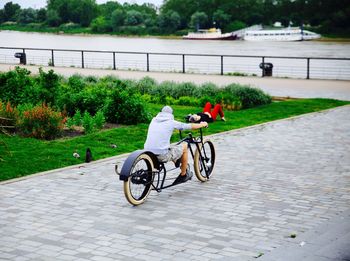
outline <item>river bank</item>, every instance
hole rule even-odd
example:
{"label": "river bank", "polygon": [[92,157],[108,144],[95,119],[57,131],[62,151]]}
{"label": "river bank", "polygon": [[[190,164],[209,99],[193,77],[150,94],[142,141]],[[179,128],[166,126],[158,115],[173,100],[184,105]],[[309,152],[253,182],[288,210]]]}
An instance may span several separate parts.
{"label": "river bank", "polygon": [[23,32],[42,33],[57,34],[76,35],[85,36],[83,35],[92,36],[112,36],[130,38],[149,38],[172,39],[182,39],[182,35],[162,35],[158,34],[150,35],[146,34],[136,35],[125,34],[116,32],[102,33],[94,32],[89,28],[72,28],[64,29],[57,27],[51,27],[41,26],[35,27],[16,25],[0,25],[0,31],[12,31]]}
{"label": "river bank", "polygon": [[[182,39],[182,35],[167,35],[155,34],[151,35],[147,34],[133,35],[116,32],[102,33],[94,32],[89,28],[71,28],[49,27],[36,24],[32,26],[14,25],[0,25],[0,31],[10,31],[27,32],[40,33],[63,34],[71,35],[106,36],[112,36],[130,38],[149,38],[170,39]],[[350,42],[350,35],[346,37],[335,35],[325,35],[320,38],[312,41],[329,42]]]}

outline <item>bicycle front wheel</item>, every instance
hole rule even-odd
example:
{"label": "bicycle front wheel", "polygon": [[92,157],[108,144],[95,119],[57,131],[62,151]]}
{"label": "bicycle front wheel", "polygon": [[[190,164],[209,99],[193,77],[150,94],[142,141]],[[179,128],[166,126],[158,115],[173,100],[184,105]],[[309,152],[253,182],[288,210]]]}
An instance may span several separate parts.
{"label": "bicycle front wheel", "polygon": [[196,151],[194,157],[194,168],[196,176],[199,180],[203,182],[207,181],[212,174],[215,162],[215,149],[213,144],[210,140],[206,140],[202,143],[204,144],[199,144],[199,146]]}
{"label": "bicycle front wheel", "polygon": [[154,167],[153,162],[149,155],[145,154],[141,154],[135,160],[130,171],[130,175],[128,179],[124,183],[124,192],[125,196],[129,203],[133,205],[139,205],[143,203],[147,197],[151,189],[152,184],[154,175]]}

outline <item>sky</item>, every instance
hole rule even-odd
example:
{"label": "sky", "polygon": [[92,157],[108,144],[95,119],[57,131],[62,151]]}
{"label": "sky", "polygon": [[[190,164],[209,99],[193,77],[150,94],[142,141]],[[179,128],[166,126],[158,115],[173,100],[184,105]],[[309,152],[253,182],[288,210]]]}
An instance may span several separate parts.
{"label": "sky", "polygon": [[[46,6],[46,0],[0,0],[0,8],[2,9],[4,5],[8,2],[12,1],[14,3],[18,3],[21,7],[22,8],[27,8],[32,7],[30,8],[38,9]],[[146,3],[151,3],[157,5],[155,6],[160,6],[164,0],[120,0],[118,2],[122,3],[125,2],[141,4]],[[109,0],[96,0],[97,3],[100,4],[107,2]]]}

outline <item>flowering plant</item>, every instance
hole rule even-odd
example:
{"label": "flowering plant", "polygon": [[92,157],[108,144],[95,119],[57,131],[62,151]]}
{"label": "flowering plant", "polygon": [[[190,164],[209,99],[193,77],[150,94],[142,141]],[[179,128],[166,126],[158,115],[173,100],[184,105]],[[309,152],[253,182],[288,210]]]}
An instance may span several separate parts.
{"label": "flowering plant", "polygon": [[16,107],[11,105],[12,104],[8,101],[6,104],[1,101],[0,102],[0,117],[1,117],[13,120],[15,121],[17,119],[18,115],[18,111]]}
{"label": "flowering plant", "polygon": [[45,104],[43,104],[36,106],[31,109],[24,111],[19,124],[21,130],[25,136],[38,138],[41,139],[52,139],[58,136],[62,132],[66,118],[62,114],[61,112],[57,112]]}

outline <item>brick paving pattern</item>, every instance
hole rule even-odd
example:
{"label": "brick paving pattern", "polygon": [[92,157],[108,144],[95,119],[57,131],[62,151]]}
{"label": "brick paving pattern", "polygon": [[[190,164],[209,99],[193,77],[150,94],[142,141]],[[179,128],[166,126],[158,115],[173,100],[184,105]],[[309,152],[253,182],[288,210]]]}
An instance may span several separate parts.
{"label": "brick paving pattern", "polygon": [[[97,261],[134,260],[255,260],[260,254],[266,256],[271,251],[286,244],[297,244],[299,236],[332,219],[350,209],[350,106],[327,111],[212,136],[217,152],[217,160],[212,179],[206,183],[201,183],[194,178],[188,183],[165,190],[158,194],[152,191],[146,202],[138,207],[131,207],[124,198],[122,183],[114,173],[114,164],[123,162],[125,158],[121,157],[100,162],[90,163],[80,167],[61,170],[45,175],[25,179],[17,182],[0,184],[0,260],[92,260]],[[290,238],[291,233],[297,235],[295,239]]]}

